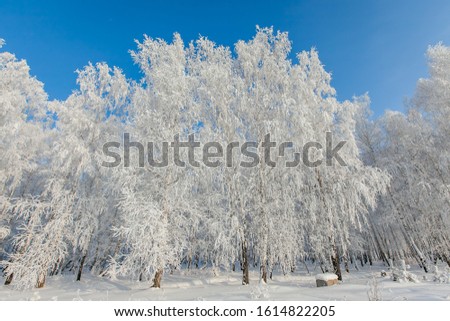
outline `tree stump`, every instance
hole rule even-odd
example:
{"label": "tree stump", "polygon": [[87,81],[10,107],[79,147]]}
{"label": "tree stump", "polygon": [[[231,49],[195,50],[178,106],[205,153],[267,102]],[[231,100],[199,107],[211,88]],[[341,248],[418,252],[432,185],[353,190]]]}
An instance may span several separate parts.
{"label": "tree stump", "polygon": [[338,277],[336,274],[332,273],[324,273],[316,275],[316,285],[317,287],[330,286],[338,284]]}

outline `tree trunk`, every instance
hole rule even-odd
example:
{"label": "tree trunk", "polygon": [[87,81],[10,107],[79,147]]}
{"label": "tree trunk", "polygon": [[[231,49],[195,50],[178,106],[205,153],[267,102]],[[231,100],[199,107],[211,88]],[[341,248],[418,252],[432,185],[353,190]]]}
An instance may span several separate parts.
{"label": "tree trunk", "polygon": [[428,273],[428,270],[427,265],[425,261],[426,260],[424,260],[420,258],[416,259],[420,262],[419,265],[420,267],[424,269],[425,273]]}
{"label": "tree trunk", "polygon": [[267,282],[267,270],[265,262],[262,262],[261,265],[260,269],[261,273],[261,278],[266,284]]}
{"label": "tree trunk", "polygon": [[443,255],[442,257],[443,259],[448,265],[450,268],[450,260],[447,255]]}
{"label": "tree trunk", "polygon": [[242,284],[244,285],[248,285],[249,283],[249,266],[247,248],[245,242],[243,242],[242,245],[242,267],[243,275]]}
{"label": "tree trunk", "polygon": [[333,251],[334,253],[332,257],[332,261],[334,272],[338,277],[338,280],[342,281],[342,275],[340,265],[339,254],[338,250],[336,246],[335,245]]}
{"label": "tree trunk", "polygon": [[359,271],[359,269],[357,265],[357,259],[353,254],[351,257],[351,261],[357,271]]}
{"label": "tree trunk", "polygon": [[[308,274],[309,276],[310,272],[305,260],[303,260],[303,263]],[[295,272],[294,271],[295,266],[292,270],[291,268],[291,272]]]}
{"label": "tree trunk", "polygon": [[4,285],[10,285],[13,279],[13,273],[12,273],[8,275],[5,281]]}
{"label": "tree trunk", "polygon": [[41,274],[38,279],[36,284],[36,288],[43,288],[45,284],[45,279],[46,279],[44,274]]}
{"label": "tree trunk", "polygon": [[346,272],[348,273],[350,272],[349,269],[348,258],[346,257],[344,257],[344,264]]}
{"label": "tree trunk", "polygon": [[368,262],[368,260],[367,253],[364,253],[363,255],[364,263],[367,264]]}
{"label": "tree trunk", "polygon": [[54,264],[52,269],[50,273],[50,276],[54,276],[55,275],[58,273],[59,265],[60,265],[60,261],[58,258],[58,261]]}
{"label": "tree trunk", "polygon": [[81,279],[82,272],[86,257],[86,256],[85,254],[82,258],[81,263],[80,261],[80,265],[79,267],[77,276],[76,281],[80,281]]}
{"label": "tree trunk", "polygon": [[320,266],[322,273],[325,273],[325,271],[323,267],[323,265],[321,262]]}
{"label": "tree trunk", "polygon": [[157,270],[153,279],[153,283],[152,287],[155,288],[160,288],[161,286],[161,281],[163,273],[163,269],[161,268]]}

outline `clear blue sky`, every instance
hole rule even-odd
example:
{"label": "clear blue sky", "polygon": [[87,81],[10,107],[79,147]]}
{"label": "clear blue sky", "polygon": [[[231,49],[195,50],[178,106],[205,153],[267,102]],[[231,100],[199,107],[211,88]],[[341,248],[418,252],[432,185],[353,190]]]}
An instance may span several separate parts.
{"label": "clear blue sky", "polygon": [[76,86],[74,71],[90,62],[102,61],[121,67],[129,78],[140,78],[138,68],[133,63],[127,50],[135,48],[134,39],[142,39],[144,34],[171,40],[173,32],[179,32],[186,43],[201,34],[220,44],[232,46],[238,39],[249,39],[255,34],[255,25],[272,26],[276,29],[289,32],[295,52],[316,47],[327,71],[333,74],[333,84],[341,100],[368,92],[372,100],[372,108],[378,116],[386,109],[402,109],[404,97],[411,96],[418,78],[427,76],[425,53],[427,46],[441,41],[450,46],[450,0],[407,1],[381,0],[341,1],[337,0],[279,1],[190,1],[42,1],[0,0],[0,38],[6,39],[6,45],[3,49],[14,53],[20,58],[25,58],[30,66],[32,74],[45,83],[45,88],[51,98],[65,99]]}

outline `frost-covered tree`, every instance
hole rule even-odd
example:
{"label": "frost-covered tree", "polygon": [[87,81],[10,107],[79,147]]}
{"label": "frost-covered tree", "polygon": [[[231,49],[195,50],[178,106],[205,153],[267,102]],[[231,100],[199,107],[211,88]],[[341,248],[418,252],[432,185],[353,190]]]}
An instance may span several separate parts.
{"label": "frost-covered tree", "polygon": [[206,38],[201,38],[190,46],[188,56],[189,71],[196,79],[194,98],[200,104],[199,113],[202,123],[202,127],[197,136],[203,144],[219,143],[220,147],[212,145],[206,146],[209,153],[219,153],[223,156],[220,160],[212,159],[207,159],[208,165],[197,170],[200,178],[199,199],[199,204],[203,213],[203,230],[201,234],[207,240],[205,248],[196,250],[205,257],[209,256],[216,266],[234,266],[238,259],[243,273],[243,284],[249,284],[249,252],[251,245],[247,201],[249,193],[245,171],[240,165],[239,152],[231,150],[241,145],[245,139],[246,130],[240,104],[242,97],[242,81],[238,75],[239,71],[229,49],[215,44]]}
{"label": "frost-covered tree", "polygon": [[434,257],[442,258],[450,265],[450,233],[450,219],[449,215],[450,205],[450,143],[448,139],[450,133],[450,48],[439,44],[429,48],[427,53],[429,64],[430,79],[420,79],[417,85],[417,89],[411,107],[422,115],[419,119],[424,118],[433,132],[422,138],[425,142],[423,161],[427,167],[426,173],[422,174],[426,177],[426,182],[421,182],[423,186],[420,201],[423,205],[423,209],[427,214],[421,221],[423,226],[431,225],[430,229],[426,228],[429,233],[427,243],[429,249]]}
{"label": "frost-covered tree", "polygon": [[100,64],[95,67],[91,65],[79,72],[80,91],[73,94],[64,102],[52,102],[48,107],[58,118],[57,125],[53,128],[50,143],[52,152],[47,155],[40,167],[41,174],[45,173],[45,178],[40,182],[43,186],[38,196],[30,200],[23,196],[17,199],[10,210],[23,220],[14,239],[15,249],[6,265],[7,281],[14,275],[14,284],[18,287],[28,287],[36,284],[39,288],[44,285],[46,276],[57,273],[69,264],[71,269],[78,268],[78,281],[87,256],[90,264],[97,258],[100,242],[107,242],[111,239],[103,240],[98,238],[108,236],[116,202],[114,198],[114,185],[107,175],[102,176],[101,157],[101,141],[110,139],[108,135],[118,130],[114,115],[125,103],[127,95],[127,83],[118,69],[111,74],[107,65]]}
{"label": "frost-covered tree", "polygon": [[73,202],[70,206],[71,218],[71,224],[70,228],[73,232],[70,237],[71,260],[74,268],[78,269],[77,280],[80,279],[84,265],[88,264],[102,270],[106,268],[106,261],[111,254],[107,249],[111,240],[111,225],[116,223],[118,213],[117,209],[119,188],[114,176],[102,165],[103,153],[102,147],[105,142],[118,139],[126,115],[129,93],[129,85],[121,71],[117,68],[110,69],[104,62],[94,65],[90,64],[78,72],[78,78],[79,90],[75,91],[68,99],[54,108],[54,112],[58,115],[57,132],[59,133],[58,138],[54,143],[54,179],[61,182],[64,187],[73,197]]}
{"label": "frost-covered tree", "polygon": [[268,260],[271,256],[271,239],[270,235],[274,235],[271,227],[277,224],[279,211],[278,204],[278,199],[280,195],[280,185],[275,182],[280,171],[274,170],[273,164],[267,164],[265,141],[267,134],[272,134],[272,139],[278,139],[282,138],[274,135],[277,129],[285,127],[284,118],[280,117],[285,102],[287,85],[289,81],[289,74],[290,62],[287,58],[291,45],[287,37],[287,33],[278,33],[274,35],[272,29],[258,29],[255,37],[247,42],[239,41],[236,45],[238,75],[242,83],[240,91],[242,97],[240,101],[239,112],[243,114],[244,121],[247,126],[246,131],[246,138],[257,142],[257,151],[261,159],[257,166],[248,171],[248,179],[253,196],[250,203],[251,209],[251,231],[255,237],[253,249],[261,269],[261,279],[267,283],[268,269],[275,263]]}
{"label": "frost-covered tree", "polygon": [[44,126],[41,122],[45,117],[45,113],[47,100],[47,96],[43,89],[43,84],[29,74],[30,69],[25,60],[19,60],[12,54],[8,52],[0,52],[0,132],[2,139],[0,143],[0,152],[2,155],[0,166],[0,181],[1,195],[5,197],[13,196],[20,183],[25,172],[30,171],[37,162],[36,156],[37,140],[42,137],[41,133]]}
{"label": "frost-covered tree", "polygon": [[448,48],[440,44],[429,48],[427,55],[429,59],[430,78],[419,80],[415,95],[408,105],[407,114],[389,111],[378,120],[372,121],[364,117],[359,122],[358,135],[364,161],[368,164],[384,169],[391,175],[392,179],[386,195],[382,198],[376,211],[370,216],[372,233],[370,234],[376,254],[388,263],[392,260],[399,260],[412,257],[427,271],[428,262],[442,259],[448,262],[448,232],[449,182],[448,127],[449,112],[448,95],[450,88],[448,76],[450,57]]}
{"label": "frost-covered tree", "polygon": [[[256,236],[255,250],[261,267],[261,278],[267,281],[267,268],[272,269],[274,264],[281,262],[285,265],[293,255],[301,258],[302,252],[288,252],[297,244],[305,249],[305,241],[315,250],[311,253],[316,259],[332,262],[336,273],[340,276],[339,261],[349,245],[349,235],[352,228],[364,229],[368,209],[376,206],[377,195],[384,192],[388,179],[387,175],[378,169],[366,166],[361,162],[355,140],[355,115],[359,108],[358,102],[339,103],[334,96],[336,91],[330,86],[331,76],[323,69],[316,51],[304,52],[298,55],[298,64],[292,65],[287,57],[290,51],[290,44],[286,34],[280,33],[274,35],[271,29],[261,29],[250,43],[239,42],[237,46],[239,73],[244,80],[243,112],[248,123],[249,136],[260,142],[259,149],[264,161],[251,176],[251,186],[254,190],[253,232]],[[310,142],[319,142],[324,149],[313,150],[316,154],[306,156],[318,157],[324,161],[320,166],[305,163],[289,169],[281,162],[274,166],[267,157],[267,149],[261,142],[265,141],[268,132],[276,142],[289,141],[301,147]],[[339,154],[344,162],[333,161],[330,154],[335,145],[327,147],[331,136],[336,144],[345,142]],[[293,221],[295,229],[287,230],[292,239],[279,238],[279,232],[275,228],[280,221],[286,226]],[[308,237],[303,239],[306,229]],[[290,189],[298,194],[293,196]]]}
{"label": "frost-covered tree", "polygon": [[[126,152],[134,163],[131,167],[125,161],[120,178],[124,189],[120,208],[123,215],[123,224],[116,227],[118,236],[124,240],[124,247],[112,266],[111,272],[138,276],[140,280],[153,279],[153,287],[160,287],[162,277],[165,269],[179,265],[182,253],[186,246],[186,231],[189,215],[195,211],[190,180],[193,176],[189,174],[186,153],[182,148],[176,159],[167,160],[167,166],[164,166],[163,151],[169,149],[168,142],[176,141],[185,141],[196,119],[195,106],[192,101],[190,78],[186,72],[186,50],[179,35],[175,35],[173,43],[169,44],[160,39],[156,40],[146,37],[142,43],[138,43],[138,50],[131,55],[144,73],[141,83],[135,85],[131,101],[129,136],[124,136],[124,140],[143,142],[150,153],[145,158],[143,146],[136,148],[129,145]],[[148,230],[143,234],[142,227]],[[153,164],[146,164],[145,159]]]}
{"label": "frost-covered tree", "polygon": [[[13,54],[6,52],[0,52],[0,152],[2,156],[0,160],[0,232],[1,236],[0,240],[5,256],[2,255],[4,271],[7,285],[12,281],[14,272],[10,265],[16,259],[15,255],[21,255],[26,251],[29,241],[24,243],[19,241],[17,235],[21,235],[21,231],[28,223],[27,215],[22,213],[22,208],[27,208],[29,203],[42,191],[42,176],[41,169],[45,168],[46,162],[45,154],[48,150],[46,146],[44,129],[46,121],[47,96],[43,89],[43,84],[29,74],[30,69],[25,60],[18,60]],[[0,46],[5,42],[1,41]]]}
{"label": "frost-covered tree", "polygon": [[[313,127],[312,136],[308,137],[310,141],[318,141],[324,147],[314,156],[314,149],[311,157],[319,157],[323,158],[323,165],[316,167],[306,167],[307,173],[305,181],[305,188],[309,191],[301,201],[303,209],[310,212],[307,214],[308,242],[313,250],[312,254],[320,261],[331,261],[334,271],[341,280],[340,262],[347,254],[350,243],[350,235],[353,230],[363,231],[366,227],[368,209],[376,207],[377,196],[385,192],[389,177],[379,169],[364,165],[359,156],[355,135],[355,119],[361,103],[357,100],[352,102],[348,101],[341,103],[336,100],[334,90],[330,85],[330,75],[324,71],[315,51],[309,54],[304,53],[299,56],[300,62],[301,74],[308,77],[307,81],[315,83],[316,88],[310,88],[316,95],[304,100],[307,104],[307,124]],[[332,152],[340,143],[342,147],[339,151],[340,160],[332,158]]]}

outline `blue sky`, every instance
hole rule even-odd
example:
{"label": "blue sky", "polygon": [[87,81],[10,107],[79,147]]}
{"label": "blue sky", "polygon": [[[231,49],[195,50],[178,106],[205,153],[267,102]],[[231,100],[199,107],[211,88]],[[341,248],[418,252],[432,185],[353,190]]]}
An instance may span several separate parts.
{"label": "blue sky", "polygon": [[75,70],[91,62],[103,61],[121,67],[128,77],[136,79],[140,77],[138,69],[133,63],[127,50],[135,49],[134,39],[142,40],[144,34],[171,40],[173,32],[179,32],[186,43],[201,34],[220,44],[231,46],[239,39],[249,40],[254,34],[256,25],[273,27],[278,30],[289,32],[294,53],[316,47],[326,70],[332,73],[334,86],[341,101],[369,91],[372,102],[372,108],[378,116],[386,109],[403,110],[403,99],[412,95],[418,78],[427,76],[425,52],[428,45],[441,41],[450,46],[450,0],[408,1],[380,0],[342,1],[338,0],[278,1],[194,1],[40,1],[0,0],[0,38],[6,39],[6,45],[3,49],[14,53],[20,58],[26,58],[33,74],[44,83],[50,98],[65,99],[76,86]]}

